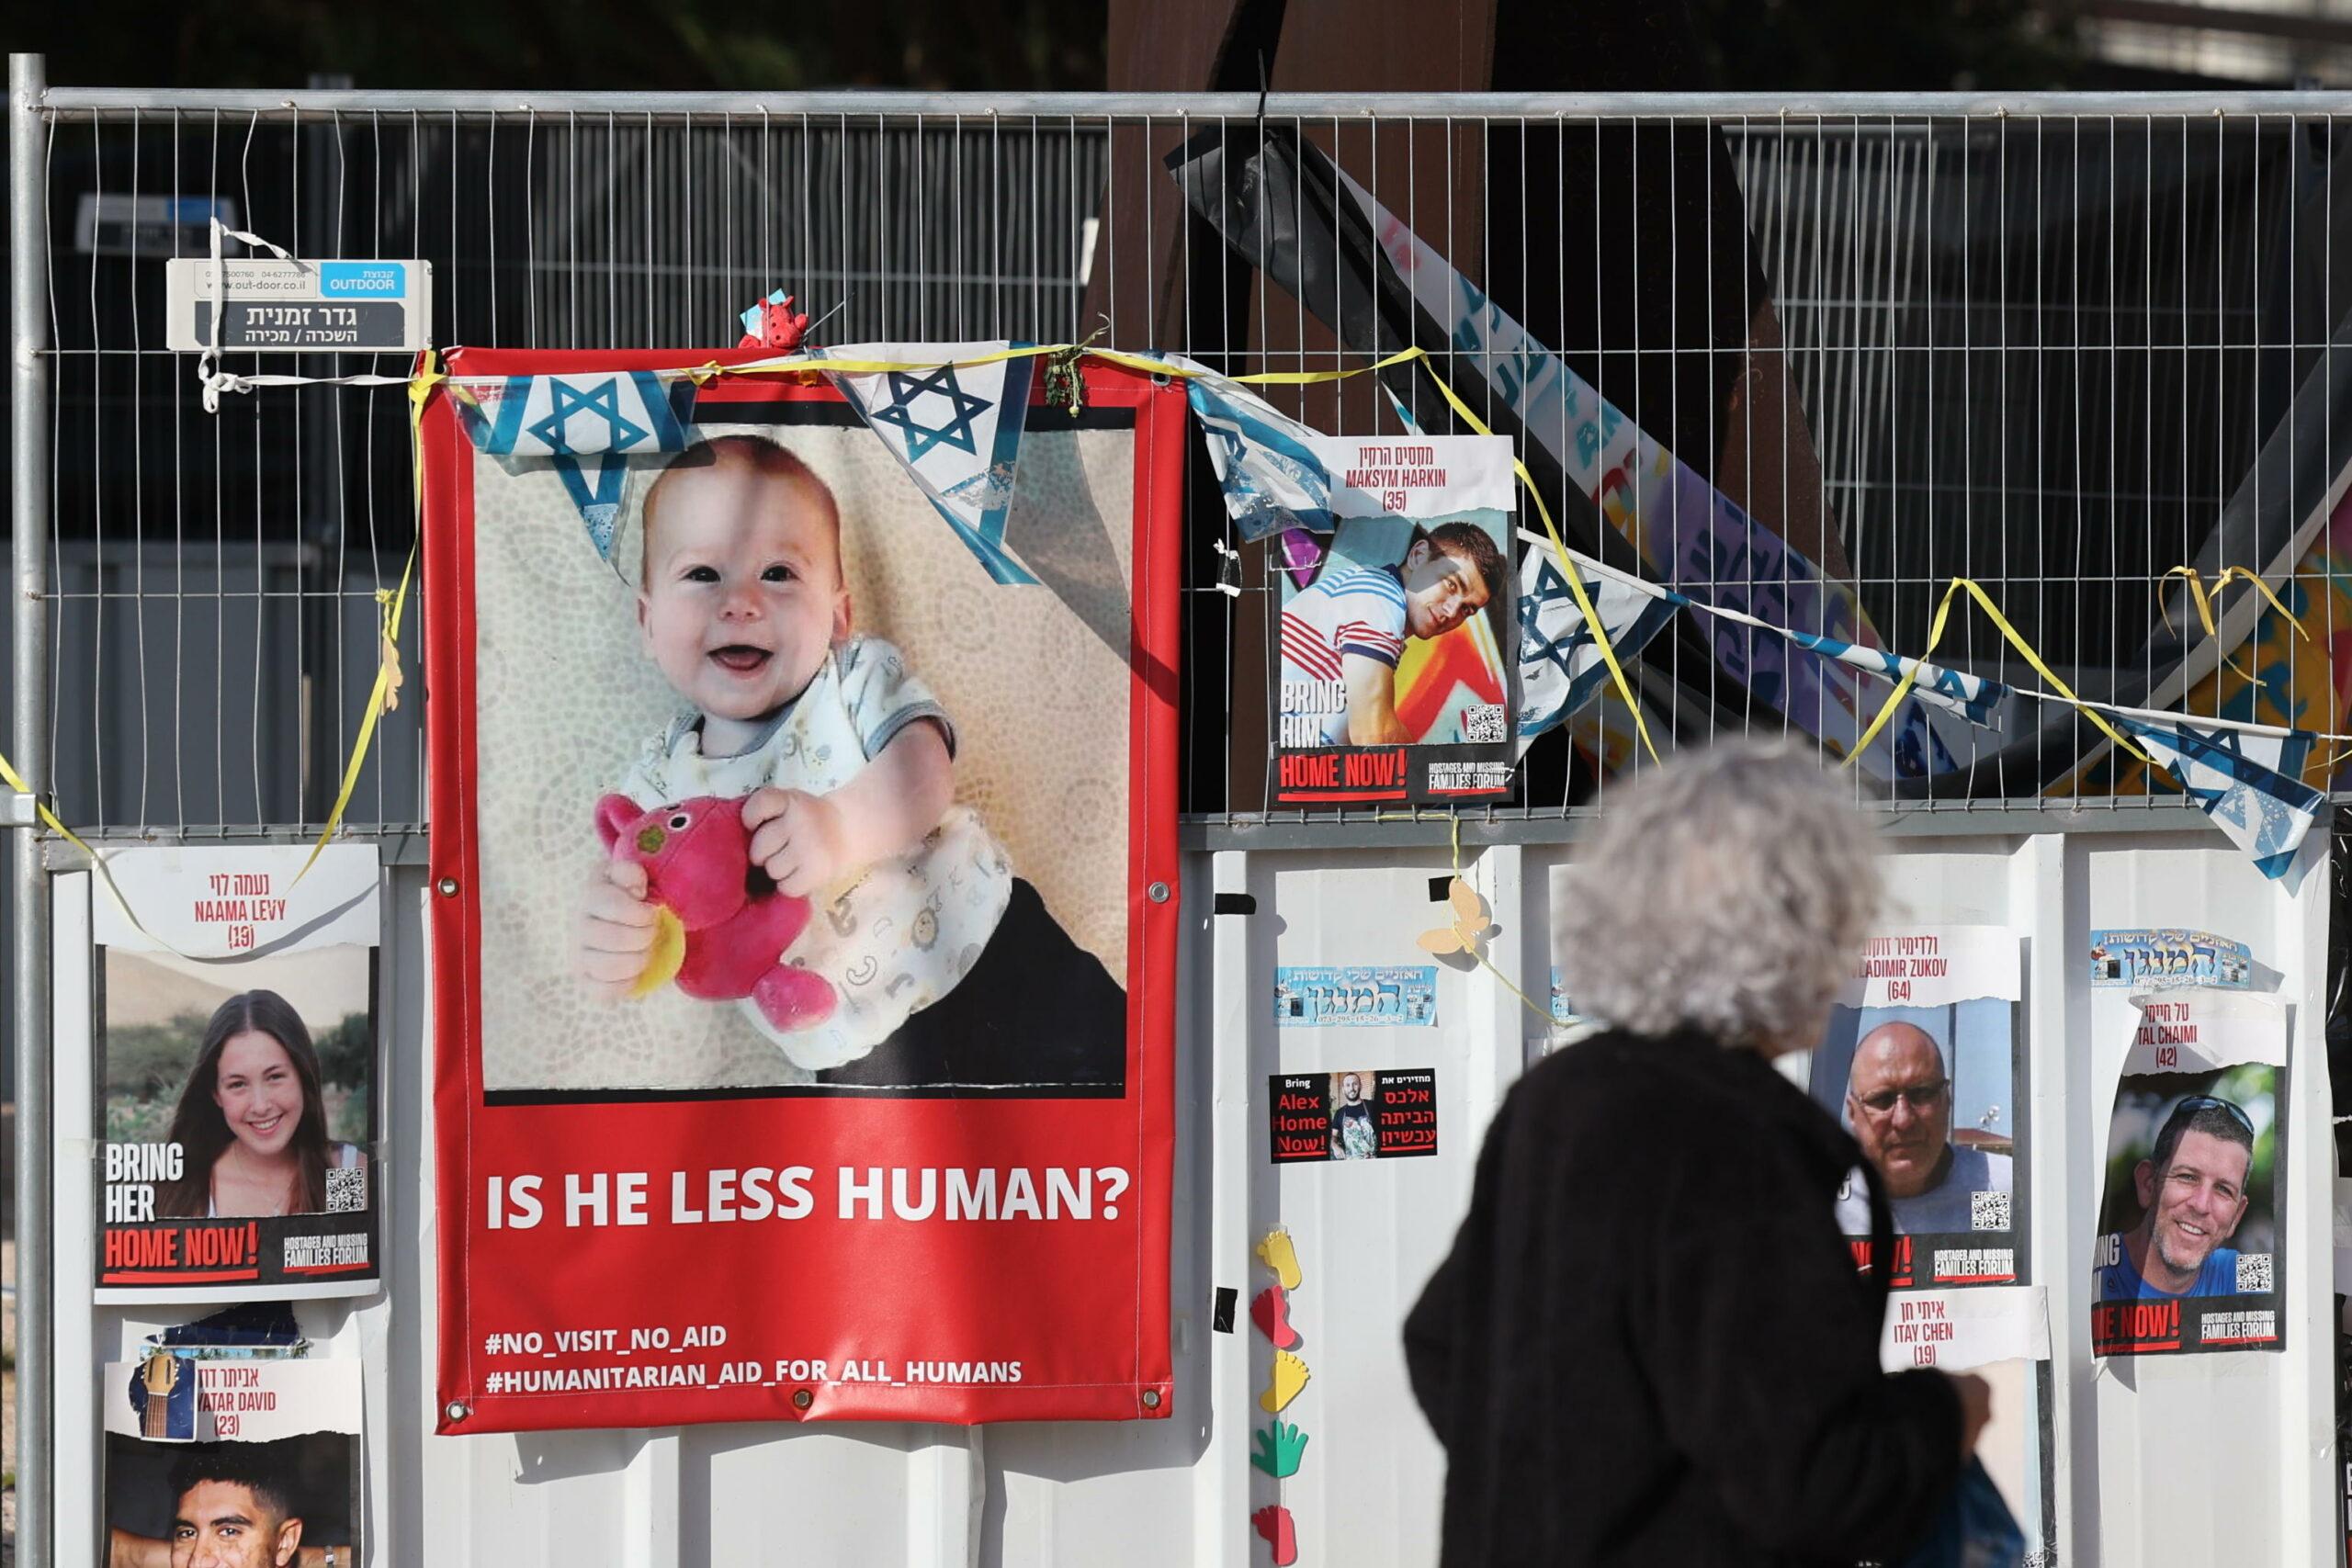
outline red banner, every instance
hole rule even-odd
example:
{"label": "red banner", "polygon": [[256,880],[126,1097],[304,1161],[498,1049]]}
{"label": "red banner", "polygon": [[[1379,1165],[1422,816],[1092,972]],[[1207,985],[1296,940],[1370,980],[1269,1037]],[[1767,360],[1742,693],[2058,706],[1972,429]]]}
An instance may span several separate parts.
{"label": "red banner", "polygon": [[[463,1432],[782,1419],[983,1421],[1167,1416],[1179,559],[1186,432],[1182,390],[1115,367],[1086,367],[1080,409],[984,410],[1046,378],[974,370],[879,378],[854,410],[830,387],[767,374],[720,377],[699,388],[644,374],[707,361],[669,355],[457,351],[424,419],[426,670],[431,735],[442,1430]],[[997,468],[934,501],[924,448],[977,442]],[[1037,581],[1000,582],[945,513],[960,502]]]}

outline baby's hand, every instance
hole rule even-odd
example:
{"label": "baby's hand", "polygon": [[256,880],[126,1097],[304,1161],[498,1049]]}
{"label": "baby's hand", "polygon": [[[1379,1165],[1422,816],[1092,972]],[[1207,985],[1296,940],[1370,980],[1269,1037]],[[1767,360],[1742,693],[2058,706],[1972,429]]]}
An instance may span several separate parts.
{"label": "baby's hand", "polygon": [[833,885],[849,868],[845,826],[840,807],[826,797],[801,791],[764,787],[752,794],[744,802],[743,822],[752,832],[749,854],[787,896],[812,897]]}
{"label": "baby's hand", "polygon": [[577,968],[593,993],[605,999],[623,999],[646,968],[656,937],[656,908],[645,899],[649,881],[644,866],[631,862],[609,860],[601,863],[590,877],[580,926]]}

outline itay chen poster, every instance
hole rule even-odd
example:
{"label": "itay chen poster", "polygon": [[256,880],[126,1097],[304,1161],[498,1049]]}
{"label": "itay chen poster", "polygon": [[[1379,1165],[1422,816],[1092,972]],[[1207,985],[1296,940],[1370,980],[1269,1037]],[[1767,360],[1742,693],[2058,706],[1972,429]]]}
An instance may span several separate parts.
{"label": "itay chen poster", "polygon": [[1115,1419],[1169,1416],[1168,1229],[1175,864],[1176,550],[1186,441],[1182,390],[1123,369],[1088,367],[1077,409],[1030,410],[1034,362],[999,344],[894,344],[830,350],[842,372],[689,378],[658,356],[461,353],[426,419],[442,1315],[438,1405],[448,1431],[772,1419]]}

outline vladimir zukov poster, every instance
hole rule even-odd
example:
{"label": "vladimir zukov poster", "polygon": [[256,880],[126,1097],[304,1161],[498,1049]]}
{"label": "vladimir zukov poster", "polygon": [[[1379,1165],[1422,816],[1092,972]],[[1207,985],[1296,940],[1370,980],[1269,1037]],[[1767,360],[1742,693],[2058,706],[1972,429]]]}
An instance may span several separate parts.
{"label": "vladimir zukov poster", "polygon": [[[1962,1288],[2014,1283],[2026,1243],[2026,1188],[2023,1182],[2025,1050],[2018,1018],[2021,964],[2017,936],[2002,927],[1903,927],[1870,938],[1857,981],[1835,1010],[1827,1033],[1810,1060],[1809,1092],[1848,1127],[1877,1177],[1895,1236],[1889,1284],[1895,1290]],[[1839,1194],[1838,1214],[1844,1233],[1864,1251],[1871,1230],[1868,1183],[1859,1169]]]}

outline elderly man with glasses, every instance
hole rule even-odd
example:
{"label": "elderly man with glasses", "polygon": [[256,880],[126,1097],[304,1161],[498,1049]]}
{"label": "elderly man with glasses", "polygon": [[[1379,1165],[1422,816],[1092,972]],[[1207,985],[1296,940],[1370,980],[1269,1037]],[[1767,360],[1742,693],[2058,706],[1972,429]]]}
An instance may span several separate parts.
{"label": "elderly man with glasses", "polygon": [[[1951,1142],[1952,1083],[1948,1065],[1936,1041],[1918,1026],[1900,1021],[1883,1024],[1861,1038],[1853,1055],[1846,1097],[1847,1122],[1864,1154],[1882,1177],[1896,1232],[1916,1235],[1947,1235],[1972,1231],[1972,1196],[1977,1192],[2011,1190],[2012,1158]],[[1849,1181],[1839,1199],[1838,1220],[1849,1235],[1869,1233],[1868,1200],[1859,1182]]]}
{"label": "elderly man with glasses", "polygon": [[2148,1158],[2136,1165],[2133,1181],[2143,1217],[2130,1232],[2101,1236],[2097,1275],[2098,1302],[2236,1295],[2238,1251],[2228,1246],[2247,1209],[2255,1136],[2252,1122],[2239,1105],[2201,1094],[2180,1100],[2165,1119]]}

